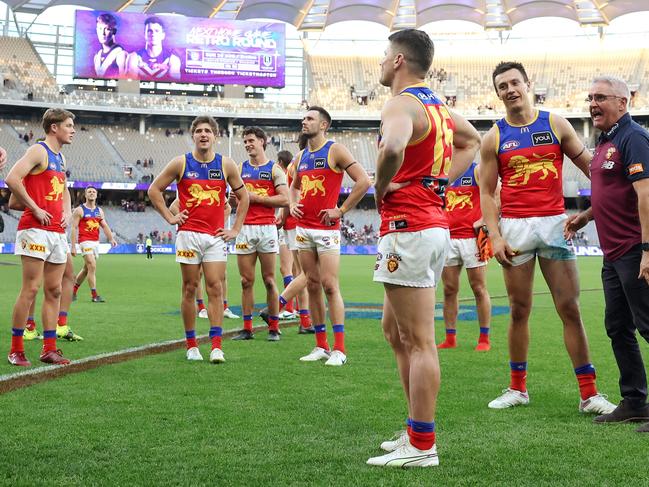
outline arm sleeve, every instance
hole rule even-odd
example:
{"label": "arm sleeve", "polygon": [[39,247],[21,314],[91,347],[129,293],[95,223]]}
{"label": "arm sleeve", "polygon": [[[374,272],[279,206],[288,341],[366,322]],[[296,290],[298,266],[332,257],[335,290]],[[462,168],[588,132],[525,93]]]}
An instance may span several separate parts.
{"label": "arm sleeve", "polygon": [[622,159],[627,178],[632,182],[642,179],[649,178],[649,134],[644,129],[632,131],[621,146],[622,155]]}

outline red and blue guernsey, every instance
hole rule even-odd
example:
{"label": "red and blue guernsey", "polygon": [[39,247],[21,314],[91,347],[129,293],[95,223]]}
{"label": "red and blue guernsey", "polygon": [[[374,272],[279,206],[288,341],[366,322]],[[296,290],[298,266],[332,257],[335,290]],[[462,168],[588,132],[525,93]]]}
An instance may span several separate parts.
{"label": "red and blue guernsey", "polygon": [[560,141],[552,125],[550,113],[545,111],[537,111],[537,117],[529,124],[520,126],[509,124],[504,117],[496,123],[497,131],[496,153],[499,163],[499,172],[502,184],[500,197],[502,218],[522,218],[558,215],[564,213],[564,204],[562,186],[562,175],[563,153],[560,146]]}
{"label": "red and blue guernsey", "polygon": [[[290,188],[293,180],[295,176],[296,167],[294,162],[292,161],[287,167],[286,171],[288,188]],[[297,220],[289,212],[283,227],[286,231],[295,229],[297,225]]]}
{"label": "red and blue guernsey", "polygon": [[425,110],[428,120],[429,127],[426,133],[419,139],[410,143],[406,148],[403,163],[396,175],[392,178],[392,182],[411,182],[407,186],[390,193],[384,198],[381,213],[381,236],[394,232],[414,232],[435,227],[448,228],[448,222],[444,207],[444,194],[448,179],[447,172],[450,167],[452,155],[454,123],[448,110],[444,104],[429,88],[422,84],[406,88],[397,96],[409,96],[419,101]]}
{"label": "red and blue guernsey", "polygon": [[[273,171],[276,170],[274,161],[270,160],[265,164],[258,166],[252,164],[248,161],[243,162],[241,166],[241,176],[246,188],[249,193],[253,193],[262,197],[271,197],[277,195],[274,184]],[[249,208],[244,221],[245,225],[267,225],[275,223],[275,208],[259,204],[250,204]]]}
{"label": "red and blue guernsey", "polygon": [[332,225],[327,226],[320,221],[320,210],[336,208],[344,173],[331,165],[329,154],[334,141],[328,140],[317,150],[311,151],[307,147],[303,151],[298,165],[296,177],[299,177],[301,190],[300,203],[304,205],[301,209],[304,216],[298,220],[297,226],[309,229],[340,229],[340,221],[338,220]]}
{"label": "red and blue guernsey", "polygon": [[96,207],[93,209],[88,208],[84,205],[81,205],[83,215],[79,223],[79,235],[78,239],[80,243],[87,241],[99,241],[100,236],[99,233],[100,225],[102,220],[100,208]]}
{"label": "red and blue guernsey", "polygon": [[480,204],[480,192],[475,171],[477,165],[474,161],[470,166],[465,173],[448,187],[446,193],[446,207],[448,218],[451,239],[460,239],[475,238],[475,232],[473,226],[474,222],[480,219],[482,216]]}
{"label": "red and blue guernsey", "polygon": [[65,230],[61,225],[63,213],[63,195],[66,186],[65,165],[63,157],[60,153],[54,153],[45,142],[38,142],[47,151],[47,168],[39,173],[30,173],[22,181],[29,196],[33,199],[37,206],[46,211],[52,215],[49,225],[42,225],[34,216],[29,208],[25,209],[19,221],[17,230],[38,229],[64,234]]}
{"label": "red and blue guernsey", "polygon": [[185,154],[185,163],[183,173],[177,184],[180,211],[188,210],[188,217],[184,224],[180,225],[177,231],[189,231],[214,235],[224,227],[224,206],[227,200],[225,176],[223,170],[221,154],[215,154],[214,158],[208,162],[197,161],[191,152]]}

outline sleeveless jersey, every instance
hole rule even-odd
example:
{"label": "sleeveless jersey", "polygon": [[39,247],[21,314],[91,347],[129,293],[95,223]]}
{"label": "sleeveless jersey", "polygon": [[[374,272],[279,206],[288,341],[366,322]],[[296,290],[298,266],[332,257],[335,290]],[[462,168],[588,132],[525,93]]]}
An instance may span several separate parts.
{"label": "sleeveless jersey", "polygon": [[563,153],[560,146],[560,142],[551,124],[549,112],[539,110],[536,119],[530,124],[522,126],[511,125],[503,118],[496,123],[497,131],[497,155],[502,186],[500,195],[502,218],[522,218],[558,215],[564,213],[564,204],[562,188],[562,175]]}
{"label": "sleeveless jersey", "polygon": [[216,153],[212,161],[205,163],[196,160],[191,152],[185,154],[185,164],[182,176],[178,182],[177,187],[180,211],[188,210],[188,217],[184,224],[178,227],[178,231],[190,231],[215,235],[219,229],[224,228],[224,208],[226,201],[226,183],[222,165],[222,156]]}
{"label": "sleeveless jersey", "polygon": [[[277,194],[274,184],[273,175],[273,171],[276,170],[274,161],[270,160],[265,164],[260,166],[256,166],[247,161],[243,162],[240,168],[242,179],[248,192],[264,197],[271,197]],[[251,203],[245,218],[244,224],[249,225],[266,225],[275,223],[275,208]]]}
{"label": "sleeveless jersey", "polygon": [[304,149],[297,168],[296,177],[300,178],[300,203],[304,205],[301,209],[304,216],[298,220],[297,226],[309,229],[340,229],[340,220],[336,221],[334,225],[327,226],[320,221],[320,210],[336,208],[344,173],[334,168],[329,158],[330,149],[334,142],[329,140],[321,147],[314,151],[309,151],[308,146]]}
{"label": "sleeveless jersey", "polygon": [[418,140],[410,143],[406,148],[403,163],[396,175],[392,178],[392,182],[411,182],[408,186],[387,194],[382,202],[380,236],[394,232],[413,232],[435,227],[448,228],[448,222],[444,207],[444,194],[448,179],[447,173],[451,163],[454,123],[448,110],[441,100],[429,89],[422,84],[404,89],[398,96],[409,96],[419,101],[425,110],[429,126],[428,132]]}
{"label": "sleeveless jersey", "polygon": [[480,193],[475,172],[477,164],[473,162],[465,173],[452,184],[448,188],[446,192],[446,207],[448,218],[450,234],[451,238],[458,239],[475,238],[475,232],[473,227],[473,223],[481,218]]}
{"label": "sleeveless jersey", "polygon": [[123,48],[118,44],[113,44],[107,53],[100,49],[95,58],[95,70],[97,75],[101,77],[112,78],[117,78],[120,74],[119,67],[116,61],[117,55],[121,52],[123,52]]}
{"label": "sleeveless jersey", "polygon": [[[288,166],[286,170],[287,177],[287,181],[289,192],[296,170],[295,163],[291,162]],[[297,224],[297,220],[289,213],[285,222],[284,227],[283,225],[284,230],[292,230],[296,228]]]}
{"label": "sleeveless jersey", "polygon": [[65,229],[60,226],[63,214],[63,194],[66,186],[65,165],[62,155],[51,150],[45,142],[38,142],[47,152],[47,168],[39,173],[30,173],[22,181],[29,196],[33,199],[37,206],[46,211],[52,215],[49,225],[42,225],[34,216],[29,208],[25,209],[19,221],[18,230],[35,228],[58,233],[65,233]]}
{"label": "sleeveless jersey", "polygon": [[175,53],[170,49],[163,48],[160,54],[156,56],[150,56],[146,50],[146,48],[136,52],[139,57],[138,66],[138,77],[143,80],[157,80],[164,79],[169,77],[170,63],[171,56]]}
{"label": "sleeveless jersey", "polygon": [[99,236],[100,223],[102,219],[99,207],[92,209],[87,208],[85,205],[81,205],[83,215],[79,223],[78,242],[91,241],[99,241],[100,234]]}

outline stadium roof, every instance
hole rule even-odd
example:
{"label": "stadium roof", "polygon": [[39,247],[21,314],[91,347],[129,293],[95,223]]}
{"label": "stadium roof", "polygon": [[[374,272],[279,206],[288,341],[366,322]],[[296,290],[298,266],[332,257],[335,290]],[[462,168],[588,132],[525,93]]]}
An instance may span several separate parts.
{"label": "stadium roof", "polygon": [[564,17],[575,21],[582,25],[605,25],[615,18],[628,13],[649,9],[646,1],[628,0],[101,0],[3,0],[16,12],[40,13],[49,7],[61,5],[75,5],[104,10],[154,14],[163,13],[174,13],[189,16],[244,20],[265,18],[283,21],[303,30],[321,30],[332,24],[343,21],[357,20],[377,22],[394,30],[421,26],[434,21],[445,20],[467,20],[481,25],[486,29],[508,29],[522,21],[539,17]]}

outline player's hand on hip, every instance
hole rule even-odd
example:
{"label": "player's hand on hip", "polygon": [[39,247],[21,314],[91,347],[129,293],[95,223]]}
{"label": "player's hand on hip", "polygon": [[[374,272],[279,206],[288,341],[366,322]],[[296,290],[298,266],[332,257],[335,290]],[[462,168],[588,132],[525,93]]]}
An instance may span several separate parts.
{"label": "player's hand on hip", "polygon": [[324,209],[319,212],[319,217],[321,222],[326,225],[330,226],[335,224],[335,222],[341,218],[343,214],[339,208],[334,208],[330,209]]}
{"label": "player's hand on hip", "polygon": [[411,184],[410,180],[405,182],[390,182],[387,187],[385,191],[385,194],[387,194],[398,190],[410,185]]}
{"label": "player's hand on hip", "polygon": [[49,225],[51,221],[52,215],[46,211],[40,208],[37,209],[37,210],[33,212],[35,218],[43,225]]}
{"label": "player's hand on hip", "polygon": [[178,224],[182,225],[187,220],[188,216],[188,212],[187,210],[183,210],[183,211],[178,213],[178,214],[172,216],[168,221],[169,224],[174,225],[178,225]]}
{"label": "player's hand on hip", "polygon": [[295,203],[290,206],[290,212],[292,216],[299,219],[303,217],[305,215],[304,214],[301,208],[305,205],[299,203]]}
{"label": "player's hand on hip", "polygon": [[237,236],[239,232],[233,229],[226,229],[222,228],[217,231],[216,236],[221,238],[226,242],[236,239]]}
{"label": "player's hand on hip", "polygon": [[493,252],[494,256],[499,263],[504,266],[511,266],[512,264],[511,257],[517,254],[509,245],[505,239],[501,237],[497,237],[492,239],[492,244]]}
{"label": "player's hand on hip", "polygon": [[642,255],[639,272],[638,279],[644,279],[649,285],[649,252],[642,251]]}

